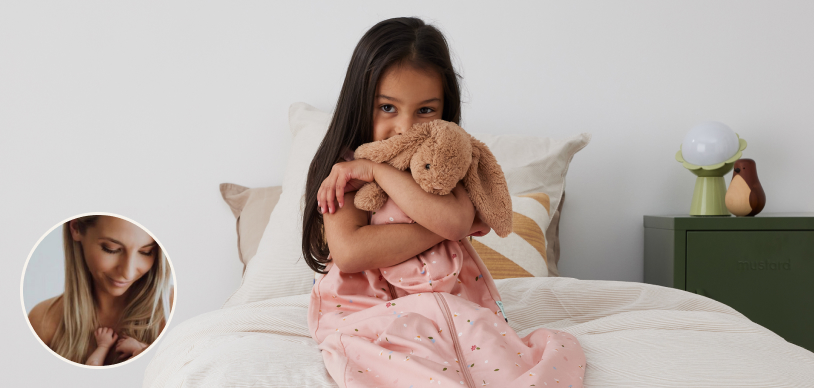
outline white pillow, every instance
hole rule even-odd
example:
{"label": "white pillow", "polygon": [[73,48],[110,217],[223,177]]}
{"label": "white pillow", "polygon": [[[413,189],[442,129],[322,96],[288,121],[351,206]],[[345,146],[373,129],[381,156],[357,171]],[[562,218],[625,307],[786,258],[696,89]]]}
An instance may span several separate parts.
{"label": "white pillow", "polygon": [[538,192],[544,192],[549,195],[551,208],[558,209],[565,185],[565,177],[571,160],[574,154],[586,146],[591,140],[591,133],[583,133],[564,139],[554,139],[546,137],[517,135],[506,135],[474,134],[472,136],[485,143],[495,156],[505,175],[511,195],[517,195]]}
{"label": "white pillow", "polygon": [[[302,213],[307,172],[313,157],[326,132],[332,115],[305,103],[299,102],[291,105],[289,112],[289,121],[293,142],[285,172],[280,199],[271,214],[254,257],[248,261],[241,286],[225,303],[225,307],[278,297],[309,293],[314,281],[314,273],[302,258],[301,246],[302,232]],[[552,227],[556,226],[554,221],[564,188],[564,177],[573,154],[585,146],[590,139],[590,134],[582,134],[563,140],[558,140],[529,136],[472,134],[491,149],[504,171],[512,195],[537,192],[546,192],[550,198]],[[556,263],[548,260],[549,275],[557,276]]]}
{"label": "white pillow", "polygon": [[293,103],[289,110],[289,124],[293,140],[284,176],[280,198],[270,217],[254,257],[249,260],[244,273],[241,287],[225,302],[224,307],[238,305],[278,297],[309,293],[313,284],[314,273],[302,258],[301,244],[302,234],[302,212],[306,180],[309,166],[326,132],[331,119],[331,115],[305,103]]}

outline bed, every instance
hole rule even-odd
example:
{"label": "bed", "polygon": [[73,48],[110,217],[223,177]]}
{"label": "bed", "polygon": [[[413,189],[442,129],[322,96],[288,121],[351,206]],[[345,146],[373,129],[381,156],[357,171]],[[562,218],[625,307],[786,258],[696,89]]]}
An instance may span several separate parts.
{"label": "bed", "polygon": [[[588,361],[585,377],[585,387],[811,387],[814,383],[814,353],[787,342],[774,333],[751,321],[730,307],[705,297],[679,290],[659,286],[629,282],[580,280],[562,277],[496,279],[511,325],[521,337],[539,327],[561,329],[579,337]],[[181,323],[165,336],[147,368],[144,387],[337,387],[323,365],[320,352],[308,332],[306,319],[308,293],[247,303],[207,313]]]}
{"label": "bed", "polygon": [[[814,353],[789,342],[720,302],[681,290],[633,282],[582,280],[558,276],[558,221],[564,199],[565,177],[572,156],[588,144],[591,135],[582,134],[560,141],[484,135],[480,137],[495,153],[509,184],[516,221],[513,234],[503,240],[486,235],[472,242],[495,278],[511,327],[522,337],[540,327],[563,330],[578,337],[587,359],[584,385],[588,387],[814,387]],[[145,372],[143,387],[336,387],[308,330],[306,316],[314,274],[299,257],[302,189],[308,165],[327,127],[330,115],[306,104],[296,102],[289,111],[293,146],[281,187],[252,189],[232,184],[221,185],[222,194],[237,218],[238,254],[245,267],[242,283],[221,309],[181,322],[162,337]]]}

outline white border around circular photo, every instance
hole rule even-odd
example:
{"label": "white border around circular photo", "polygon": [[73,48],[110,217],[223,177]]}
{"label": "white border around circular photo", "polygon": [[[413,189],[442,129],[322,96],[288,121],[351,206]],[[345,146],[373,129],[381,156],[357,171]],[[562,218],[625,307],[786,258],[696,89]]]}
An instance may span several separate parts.
{"label": "white border around circular photo", "polygon": [[[35,336],[40,344],[58,358],[70,364],[92,369],[107,369],[125,365],[140,358],[152,348],[166,332],[176,309],[177,299],[177,283],[176,274],[166,249],[156,237],[142,225],[127,217],[112,213],[102,212],[89,212],[68,218],[56,224],[42,235],[31,250],[24,265],[20,286],[20,294],[23,313],[31,333]],[[126,221],[140,228],[152,238],[163,253],[170,272],[168,294],[162,301],[166,318],[163,329],[149,345],[137,355],[123,361],[109,365],[95,366],[75,362],[59,354],[48,346],[36,332],[29,319],[29,314],[36,304],[45,300],[42,295],[50,295],[62,288],[56,296],[60,296],[64,290],[65,276],[65,254],[62,241],[62,233],[53,234],[57,228],[61,230],[64,224],[77,218],[96,215],[115,217]],[[61,261],[56,271],[54,263],[43,265],[45,260],[36,255],[45,239],[50,239],[41,248],[53,256],[62,255],[57,259],[46,259]],[[33,257],[35,257],[33,269],[39,271],[43,275],[27,274]],[[41,288],[48,289],[41,292],[31,286],[26,287],[27,280],[33,284],[38,283]],[[40,294],[33,298],[29,297],[26,304],[26,290],[33,295]],[[34,280],[39,276],[39,282]],[[113,345],[108,351],[113,351]],[[169,308],[169,314],[165,313]]]}

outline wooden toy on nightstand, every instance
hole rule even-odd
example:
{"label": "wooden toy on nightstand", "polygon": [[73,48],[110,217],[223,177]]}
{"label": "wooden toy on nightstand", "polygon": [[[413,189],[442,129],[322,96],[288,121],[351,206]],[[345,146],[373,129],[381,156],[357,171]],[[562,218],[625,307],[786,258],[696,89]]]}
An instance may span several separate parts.
{"label": "wooden toy on nightstand", "polygon": [[681,289],[708,297],[728,305],[755,322],[771,330],[788,341],[814,352],[814,213],[769,213],[751,217],[697,217],[681,215],[667,216],[644,216],[645,245],[644,250],[644,282]]}

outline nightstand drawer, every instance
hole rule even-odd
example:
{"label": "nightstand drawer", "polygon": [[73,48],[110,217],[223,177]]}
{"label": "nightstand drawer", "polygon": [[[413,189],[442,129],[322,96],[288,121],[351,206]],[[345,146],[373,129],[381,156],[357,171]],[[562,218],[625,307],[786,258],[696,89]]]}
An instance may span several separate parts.
{"label": "nightstand drawer", "polygon": [[788,341],[809,349],[814,349],[814,275],[814,231],[686,231],[686,291],[699,293],[733,307],[753,321],[770,329]]}

